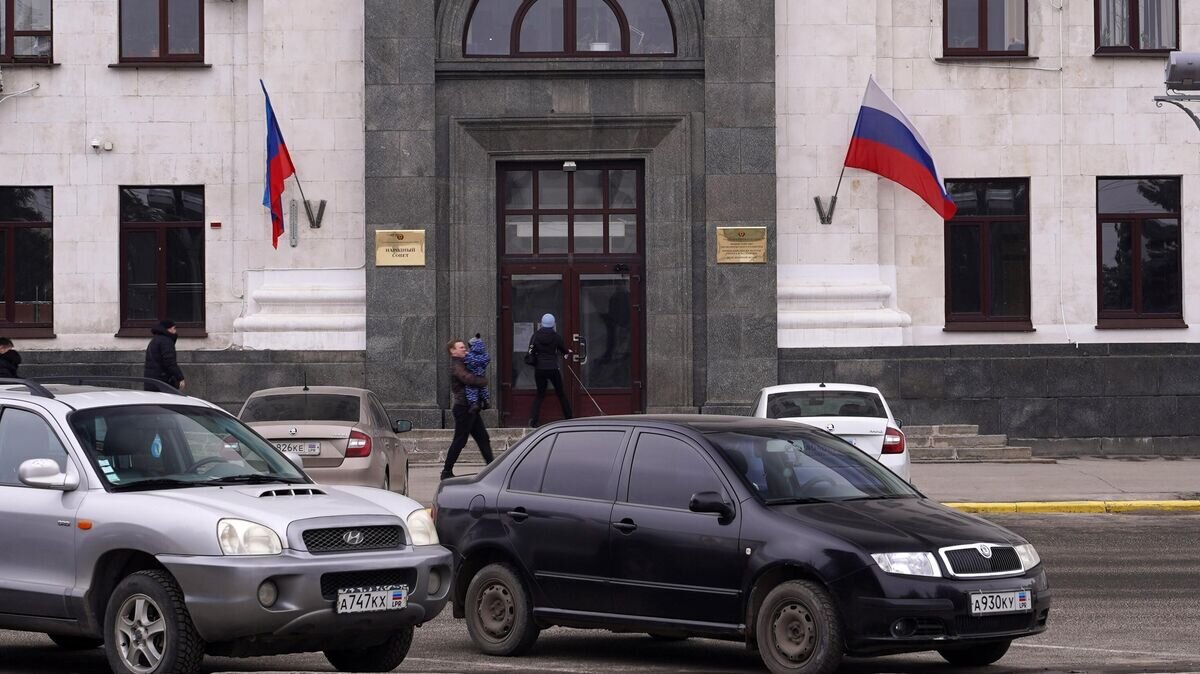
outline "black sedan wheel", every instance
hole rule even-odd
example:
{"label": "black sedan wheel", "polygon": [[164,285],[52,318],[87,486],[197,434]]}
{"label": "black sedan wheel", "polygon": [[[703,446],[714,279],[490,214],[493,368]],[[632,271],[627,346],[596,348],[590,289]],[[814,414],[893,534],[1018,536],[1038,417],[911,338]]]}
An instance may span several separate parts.
{"label": "black sedan wheel", "polygon": [[118,584],[109,599],[105,620],[105,651],[112,671],[117,674],[192,674],[198,670],[203,659],[205,645],[193,625],[186,607],[182,591],[171,575],[163,570],[147,570],[131,574]]}
{"label": "black sedan wheel", "polygon": [[480,570],[471,580],[466,593],[466,614],[468,632],[479,649],[488,655],[511,656],[520,655],[531,649],[540,631],[533,618],[531,597],[517,573],[507,564],[498,563],[489,565]]}
{"label": "black sedan wheel", "polygon": [[1010,641],[986,644],[965,649],[946,649],[937,651],[949,663],[959,666],[985,666],[995,663],[1005,655],[1010,646]]}
{"label": "black sedan wheel", "polygon": [[373,647],[344,650],[328,650],[324,652],[326,659],[341,672],[390,672],[401,664],[410,650],[414,634],[414,626],[403,626],[382,644]]}
{"label": "black sedan wheel", "polygon": [[839,618],[831,599],[824,589],[815,583],[807,581],[790,581],[778,585],[767,595],[756,617],[756,640],[763,662],[774,674],[828,674],[837,671],[843,653],[843,644]]}

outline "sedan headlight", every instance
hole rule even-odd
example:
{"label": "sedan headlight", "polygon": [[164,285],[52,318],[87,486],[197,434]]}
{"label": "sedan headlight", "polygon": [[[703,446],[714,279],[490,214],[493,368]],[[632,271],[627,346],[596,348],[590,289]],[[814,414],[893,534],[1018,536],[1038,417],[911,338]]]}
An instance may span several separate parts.
{"label": "sedan headlight", "polygon": [[892,553],[872,554],[872,558],[883,571],[890,574],[937,577],[942,576],[933,553],[923,552],[916,553]]}
{"label": "sedan headlight", "polygon": [[428,509],[420,509],[409,514],[406,520],[407,527],[414,546],[438,545],[439,540],[433,520]]}
{"label": "sedan headlight", "polygon": [[1037,566],[1041,561],[1040,556],[1032,544],[1016,545],[1015,550],[1021,562],[1023,571],[1027,571]]}
{"label": "sedan headlight", "polygon": [[274,555],[282,554],[282,547],[280,539],[272,529],[253,522],[237,519],[223,519],[218,522],[217,535],[223,554],[231,556]]}

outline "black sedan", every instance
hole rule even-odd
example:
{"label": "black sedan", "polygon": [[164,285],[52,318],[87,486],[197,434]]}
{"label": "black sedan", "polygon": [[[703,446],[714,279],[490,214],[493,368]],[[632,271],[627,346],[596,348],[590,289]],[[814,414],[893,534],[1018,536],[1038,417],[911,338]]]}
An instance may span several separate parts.
{"label": "black sedan", "polygon": [[759,652],[772,672],[810,673],[835,671],[842,657],[936,650],[950,663],[982,666],[1001,659],[1013,639],[1044,632],[1052,596],[1036,550],[1023,539],[1003,528],[930,501],[869,456],[827,432],[794,423],[720,416],[635,416],[561,422],[541,428],[477,476],[443,481],[435,500],[435,519],[441,542],[455,552],[454,612],[483,653],[515,656],[532,648],[540,629],[554,625],[646,633],[663,640],[705,637],[742,641]]}

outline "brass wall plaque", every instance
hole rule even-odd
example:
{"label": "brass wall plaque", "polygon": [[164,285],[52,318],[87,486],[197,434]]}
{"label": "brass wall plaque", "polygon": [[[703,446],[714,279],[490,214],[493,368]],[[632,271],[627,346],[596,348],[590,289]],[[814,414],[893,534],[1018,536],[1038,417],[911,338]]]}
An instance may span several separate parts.
{"label": "brass wall plaque", "polygon": [[766,262],[767,246],[767,227],[717,227],[717,264],[751,263],[760,264]]}
{"label": "brass wall plaque", "polygon": [[395,266],[426,266],[425,230],[377,230],[376,235],[376,267]]}

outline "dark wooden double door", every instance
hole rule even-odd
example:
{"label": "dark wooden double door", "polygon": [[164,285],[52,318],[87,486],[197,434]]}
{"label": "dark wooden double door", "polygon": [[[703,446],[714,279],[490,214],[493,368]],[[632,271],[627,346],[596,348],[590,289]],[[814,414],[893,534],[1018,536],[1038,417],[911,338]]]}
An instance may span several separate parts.
{"label": "dark wooden double door", "polygon": [[[561,359],[561,376],[573,414],[578,417],[636,413],[643,410],[644,334],[642,308],[643,236],[644,204],[641,163],[580,163],[574,172],[563,171],[562,164],[501,164],[498,171],[498,205],[501,251],[499,375],[502,379],[501,419],[505,426],[523,426],[530,420],[536,393],[535,370],[523,361],[532,336],[544,314],[554,315],[557,329],[572,354]],[[562,418],[560,403],[550,386],[541,407],[540,424]]]}

